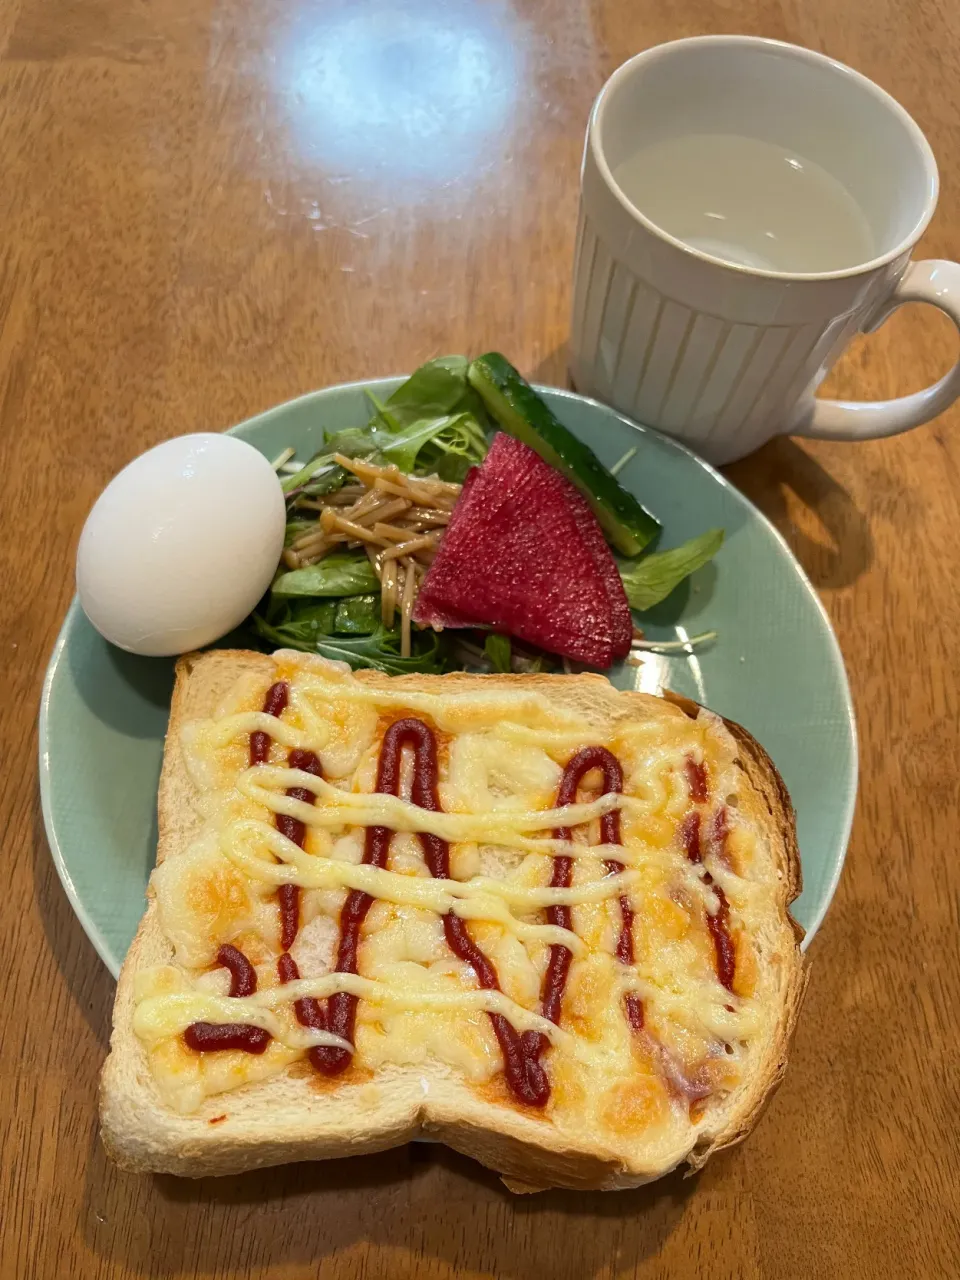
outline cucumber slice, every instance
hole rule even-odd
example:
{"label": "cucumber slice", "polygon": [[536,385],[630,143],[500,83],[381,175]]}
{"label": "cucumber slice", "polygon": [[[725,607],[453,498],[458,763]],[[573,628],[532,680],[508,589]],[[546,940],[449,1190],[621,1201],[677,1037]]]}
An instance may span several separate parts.
{"label": "cucumber slice", "polygon": [[617,480],[591,450],[562,425],[546,404],[511,364],[500,353],[492,352],[475,359],[469,366],[468,379],[501,429],[524,442],[571,481],[587,499],[608,539],[618,551],[627,556],[636,555],[660,533],[661,525]]}

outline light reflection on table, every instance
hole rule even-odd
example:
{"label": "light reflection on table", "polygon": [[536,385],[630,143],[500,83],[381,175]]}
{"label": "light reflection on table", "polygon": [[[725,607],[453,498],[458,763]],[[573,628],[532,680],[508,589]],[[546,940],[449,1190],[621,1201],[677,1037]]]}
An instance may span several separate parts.
{"label": "light reflection on table", "polygon": [[494,160],[516,105],[522,76],[524,42],[516,30],[519,22],[507,4],[460,0],[453,4],[427,0],[406,11],[383,4],[334,3],[317,8],[300,8],[278,32],[263,60],[291,152],[301,164],[333,174],[344,173],[377,187],[392,205],[421,201],[425,188],[444,188]]}

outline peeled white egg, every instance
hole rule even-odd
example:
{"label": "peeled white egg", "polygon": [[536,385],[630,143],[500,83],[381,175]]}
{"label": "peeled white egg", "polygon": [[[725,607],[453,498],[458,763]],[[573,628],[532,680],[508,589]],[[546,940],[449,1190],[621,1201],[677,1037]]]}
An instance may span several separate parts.
{"label": "peeled white egg", "polygon": [[125,650],[144,655],[173,655],[209,644],[237,626],[252,610],[271,581],[282,552],[285,526],[285,504],[278,478],[268,461],[252,446],[233,436],[203,432],[171,439],[137,457],[110,482],[93,507],[82,532],[77,552],[77,585],[81,605],[92,624],[106,639]]}

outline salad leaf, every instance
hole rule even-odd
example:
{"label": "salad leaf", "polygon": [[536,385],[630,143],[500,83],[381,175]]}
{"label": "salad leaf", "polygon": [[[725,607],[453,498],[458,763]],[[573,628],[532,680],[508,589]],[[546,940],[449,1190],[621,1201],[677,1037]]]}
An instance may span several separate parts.
{"label": "salad leaf", "polygon": [[349,458],[365,458],[378,454],[378,443],[375,432],[368,428],[348,428],[326,436],[325,451],[330,454],[339,453]]}
{"label": "salad leaf", "polygon": [[493,425],[481,398],[467,380],[468,361],[463,356],[445,356],[422,365],[382,404],[368,395],[376,411],[367,428],[386,459],[408,472],[437,473],[444,479],[461,482],[472,464],[483,461],[488,448],[487,439]]}
{"label": "salad leaf", "polygon": [[271,595],[275,600],[290,597],[345,597],[363,595],[379,590],[379,580],[366,554],[357,550],[333,551],[315,564],[284,573],[277,577],[272,585]]}
{"label": "salad leaf", "polygon": [[383,406],[377,405],[377,415],[389,430],[398,431],[419,419],[442,416],[469,407],[461,402],[468,398],[467,370],[469,362],[463,356],[446,356],[423,364],[389,397]]}
{"label": "salad leaf", "polygon": [[454,417],[445,428],[428,443],[419,459],[420,465],[436,471],[441,479],[462,484],[470,467],[483,461],[489,448],[486,431],[472,412],[466,411]]}
{"label": "salad leaf", "polygon": [[486,635],[484,646],[484,653],[494,672],[503,673],[510,673],[512,669],[511,662],[511,655],[512,645],[509,635],[492,632]]}
{"label": "salad leaf", "polygon": [[629,562],[619,561],[619,569],[630,606],[639,611],[648,610],[663,600],[686,578],[709,561],[721,547],[724,539],[724,529],[716,528],[689,540],[677,548],[651,554],[638,560]]}
{"label": "salad leaf", "polygon": [[482,428],[471,413],[464,412],[457,414],[445,414],[432,418],[419,419],[392,435],[381,430],[376,436],[385,461],[394,463],[403,471],[410,473],[416,470],[422,473],[436,472],[446,479],[462,481],[469,467],[483,460],[487,451],[487,441]]}
{"label": "salad leaf", "polygon": [[375,463],[392,462],[405,472],[436,473],[446,480],[461,482],[472,464],[481,462],[487,453],[487,435],[493,427],[481,398],[466,379],[467,360],[460,356],[446,356],[422,365],[382,405],[368,393],[374,412],[366,427],[349,428],[327,435],[323,448],[297,472],[284,478],[280,484],[288,502],[303,496],[316,497],[337,491],[348,479],[348,473],[334,461],[333,454],[365,458]]}
{"label": "salad leaf", "polygon": [[281,480],[281,488],[288,499],[301,494],[320,495],[335,491],[343,485],[347,473],[333,461],[329,451],[317,455],[312,459],[299,471]]}
{"label": "salad leaf", "polygon": [[394,464],[405,472],[411,472],[414,468],[418,455],[423,448],[454,423],[460,415],[443,414],[436,417],[418,419],[394,434],[381,430],[377,433],[385,460]]}
{"label": "salad leaf", "polygon": [[333,460],[333,453],[339,453],[351,458],[358,457],[370,458],[375,461],[379,460],[377,441],[372,431],[356,428],[349,428],[326,437],[324,449],[310,460],[300,471],[283,479],[281,487],[288,500],[301,496],[321,496],[336,491],[347,481],[348,473]]}
{"label": "salad leaf", "polygon": [[255,632],[275,647],[314,651],[318,637],[333,634],[338,603],[333,600],[297,600],[268,610],[266,617],[256,612],[250,617]]}
{"label": "salad leaf", "polygon": [[307,532],[308,530],[316,528],[316,521],[312,520],[297,518],[288,520],[286,525],[284,543],[284,547],[289,547],[293,541],[303,533]]}
{"label": "salad leaf", "polygon": [[369,635],[377,630],[381,620],[381,599],[379,594],[365,594],[342,599],[337,602],[333,631],[339,635]]}
{"label": "salad leaf", "polygon": [[369,636],[319,636],[310,651],[332,660],[345,661],[355,668],[373,668],[392,675],[412,673],[440,674],[449,669],[442,635],[429,629],[412,633],[412,655],[406,659],[400,656],[400,630],[388,629],[381,626]]}

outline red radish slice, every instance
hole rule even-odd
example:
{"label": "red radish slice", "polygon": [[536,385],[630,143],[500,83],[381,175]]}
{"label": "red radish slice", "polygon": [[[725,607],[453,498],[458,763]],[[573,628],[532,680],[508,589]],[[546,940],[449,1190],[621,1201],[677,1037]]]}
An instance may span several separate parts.
{"label": "red radish slice", "polygon": [[542,648],[594,665],[608,667],[622,648],[622,621],[615,622],[609,589],[594,548],[587,545],[580,527],[583,522],[568,501],[569,483],[525,444],[505,434],[498,434],[482,467],[471,473],[414,607],[414,621],[442,625],[487,625],[516,636]]}
{"label": "red radish slice", "polygon": [[576,487],[564,478],[567,491],[567,500],[582,538],[602,577],[613,615],[613,654],[615,659],[624,659],[629,652],[633,636],[633,619],[620,574],[600,525],[585,499]]}
{"label": "red radish slice", "polygon": [[[476,626],[476,622],[448,607],[441,607],[426,600],[423,593],[424,582],[418,595],[412,616],[414,621],[439,629],[446,628],[468,628]],[[458,525],[471,522],[471,503],[467,500],[472,487],[478,480],[481,474],[479,467],[472,467],[465,477],[459,497],[444,535],[445,540],[453,531],[455,538],[463,535],[463,529],[459,535],[455,532]]]}

